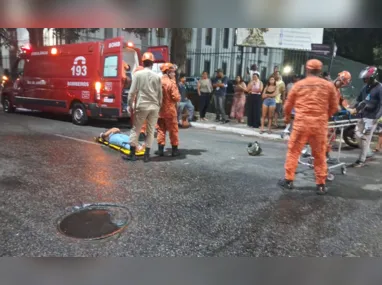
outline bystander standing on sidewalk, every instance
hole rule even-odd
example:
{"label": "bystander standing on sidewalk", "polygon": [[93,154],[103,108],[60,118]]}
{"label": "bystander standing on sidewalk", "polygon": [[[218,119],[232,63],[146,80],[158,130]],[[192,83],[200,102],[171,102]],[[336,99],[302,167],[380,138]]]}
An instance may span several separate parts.
{"label": "bystander standing on sidewalk", "polygon": [[258,128],[261,126],[261,120],[262,100],[262,96],[261,96],[264,86],[260,78],[260,73],[257,71],[253,71],[252,79],[248,85],[247,92],[248,92],[247,103],[247,124],[249,127]]}
{"label": "bystander standing on sidewalk", "polygon": [[213,86],[215,89],[214,99],[215,103],[216,120],[217,122],[221,121],[223,123],[228,123],[229,121],[226,114],[225,109],[225,104],[226,92],[228,84],[228,79],[224,74],[222,69],[218,69],[217,71],[217,75],[213,82]]}
{"label": "bystander standing on sidewalk", "polygon": [[233,102],[231,108],[231,118],[235,119],[240,123],[244,123],[244,115],[245,111],[246,97],[245,93],[247,90],[246,84],[241,76],[237,76],[235,80],[234,91],[234,95]]}
{"label": "bystander standing on sidewalk", "polygon": [[281,75],[279,71],[275,71],[274,76],[276,80],[277,92],[277,94],[275,98],[276,102],[276,107],[274,117],[274,124],[277,128],[278,126],[278,119],[281,118],[282,118],[283,108],[283,103],[285,100],[285,96],[286,90],[284,81],[282,79]]}
{"label": "bystander standing on sidewalk", "polygon": [[199,96],[199,104],[200,120],[203,121],[208,121],[205,117],[207,111],[209,106],[211,94],[213,90],[212,83],[206,71],[205,70],[202,74],[202,78],[198,81],[197,87],[197,91]]}
{"label": "bystander standing on sidewalk", "polygon": [[272,132],[271,128],[272,124],[272,119],[273,119],[276,106],[276,102],[275,98],[277,95],[278,90],[277,88],[276,81],[274,75],[271,75],[269,78],[267,83],[263,91],[262,95],[263,101],[262,110],[261,129],[260,131],[261,135],[264,131],[264,127],[265,121],[268,117],[268,133],[271,134]]}

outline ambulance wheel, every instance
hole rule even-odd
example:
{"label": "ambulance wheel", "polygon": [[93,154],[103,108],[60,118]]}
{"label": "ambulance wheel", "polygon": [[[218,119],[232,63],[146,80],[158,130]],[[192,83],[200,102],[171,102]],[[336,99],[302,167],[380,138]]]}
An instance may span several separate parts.
{"label": "ambulance wheel", "polygon": [[86,110],[83,104],[79,103],[75,103],[72,108],[72,122],[76,125],[86,125],[88,121],[88,117],[86,113]]}
{"label": "ambulance wheel", "polygon": [[7,96],[5,96],[2,102],[3,107],[3,111],[7,113],[13,113],[15,110],[12,104]]}

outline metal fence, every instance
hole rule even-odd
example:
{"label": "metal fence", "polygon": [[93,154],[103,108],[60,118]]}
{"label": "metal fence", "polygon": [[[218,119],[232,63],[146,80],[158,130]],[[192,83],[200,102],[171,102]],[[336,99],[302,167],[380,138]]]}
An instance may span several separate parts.
{"label": "metal fence", "polygon": [[[321,60],[324,66],[322,71],[329,72],[332,79],[336,78],[337,75],[340,71],[347,70],[353,75],[352,88],[344,88],[345,97],[350,98],[356,96],[363,85],[362,81],[358,79],[358,75],[363,68],[368,65],[344,58],[340,56],[333,57],[320,55],[307,51],[302,51],[275,49],[240,47],[233,47],[229,49],[196,49],[187,51],[186,76],[192,76],[199,77],[203,71],[207,71],[212,75],[217,68],[223,69],[224,73],[231,79],[239,75],[243,76],[244,80],[249,81],[250,79],[247,71],[253,64],[257,65],[257,69],[261,75],[261,80],[266,81],[276,68],[281,71],[283,78],[286,83],[290,83],[292,74],[305,75],[305,64],[307,60],[314,58]],[[288,65],[290,72],[288,73],[283,72]],[[380,79],[382,79],[382,72],[380,71]]]}

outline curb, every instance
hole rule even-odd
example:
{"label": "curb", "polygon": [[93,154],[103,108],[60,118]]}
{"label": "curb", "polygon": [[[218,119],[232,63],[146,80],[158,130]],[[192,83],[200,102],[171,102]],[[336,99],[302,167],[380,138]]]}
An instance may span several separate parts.
{"label": "curb", "polygon": [[272,140],[283,141],[283,139],[277,134],[266,134],[268,133],[261,134],[257,131],[248,129],[244,129],[232,127],[222,126],[211,124],[205,123],[191,122],[192,127],[203,129],[212,130],[237,134],[245,136],[249,136],[262,138]]}

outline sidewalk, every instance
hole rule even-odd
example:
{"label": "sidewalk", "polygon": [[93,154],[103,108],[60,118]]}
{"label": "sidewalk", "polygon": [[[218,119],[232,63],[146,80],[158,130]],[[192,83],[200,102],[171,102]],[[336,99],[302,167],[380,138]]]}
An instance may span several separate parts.
{"label": "sidewalk", "polygon": [[[212,130],[237,134],[246,136],[250,136],[268,139],[275,140],[282,140],[281,135],[284,129],[283,125],[280,120],[279,126],[282,126],[277,129],[273,127],[271,135],[266,132],[260,135],[260,129],[255,128],[251,128],[246,125],[246,123],[239,124],[236,120],[231,120],[229,123],[223,124],[219,122],[215,122],[215,114],[207,113],[205,117],[209,120],[206,122],[201,121],[191,122],[192,127],[196,128]],[[198,113],[196,113],[196,116],[199,117]],[[246,121],[246,118],[243,119]]]}

